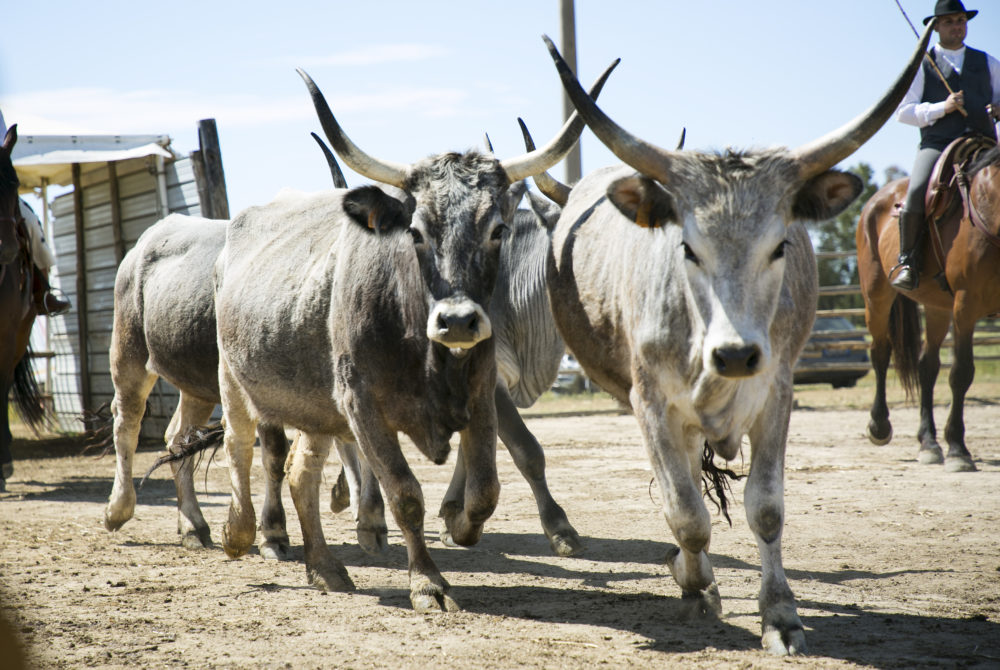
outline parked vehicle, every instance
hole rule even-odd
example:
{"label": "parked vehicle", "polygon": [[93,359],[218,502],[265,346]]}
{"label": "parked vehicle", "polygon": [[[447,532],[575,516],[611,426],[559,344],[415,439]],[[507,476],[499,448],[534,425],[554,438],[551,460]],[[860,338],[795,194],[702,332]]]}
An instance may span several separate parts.
{"label": "parked vehicle", "polygon": [[868,373],[871,368],[863,331],[846,318],[841,316],[822,316],[816,318],[812,334],[794,369],[794,384],[831,384],[833,388],[854,387],[859,379]]}

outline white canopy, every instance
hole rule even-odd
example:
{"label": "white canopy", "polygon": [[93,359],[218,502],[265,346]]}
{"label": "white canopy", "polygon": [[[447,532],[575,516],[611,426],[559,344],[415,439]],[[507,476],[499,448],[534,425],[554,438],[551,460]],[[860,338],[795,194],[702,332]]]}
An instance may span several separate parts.
{"label": "white canopy", "polygon": [[169,147],[171,141],[168,135],[29,135],[19,136],[11,156],[21,184],[20,191],[25,192],[47,185],[68,185],[72,183],[71,165],[75,163],[110,162],[155,155],[176,159]]}

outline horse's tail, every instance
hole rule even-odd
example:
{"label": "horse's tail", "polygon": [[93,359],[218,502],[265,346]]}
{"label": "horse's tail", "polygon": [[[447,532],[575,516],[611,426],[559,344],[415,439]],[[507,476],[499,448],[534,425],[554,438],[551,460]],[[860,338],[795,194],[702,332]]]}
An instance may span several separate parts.
{"label": "horse's tail", "polygon": [[15,367],[12,386],[12,392],[15,410],[18,416],[37,434],[39,429],[47,425],[47,418],[43,395],[37,383],[31,363],[31,351],[30,347]]}
{"label": "horse's tail", "polygon": [[890,311],[889,324],[889,335],[894,366],[908,399],[916,397],[919,386],[919,372],[918,368],[921,343],[921,324],[916,302],[901,294],[896,296]]}

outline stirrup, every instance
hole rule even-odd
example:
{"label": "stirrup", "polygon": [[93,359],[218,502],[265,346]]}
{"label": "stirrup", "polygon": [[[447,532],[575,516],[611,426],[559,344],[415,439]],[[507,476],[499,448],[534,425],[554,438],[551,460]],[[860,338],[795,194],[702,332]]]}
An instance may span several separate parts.
{"label": "stirrup", "polygon": [[51,287],[44,292],[38,311],[39,314],[51,317],[61,315],[69,311],[72,307],[71,303],[62,292]]}
{"label": "stirrup", "polygon": [[[919,274],[914,267],[911,260],[907,259],[906,261],[901,261],[890,270],[888,274],[890,285],[897,289],[909,291],[914,290],[919,286]],[[901,276],[903,268],[909,270],[912,275],[912,281],[905,284],[900,282],[901,278],[898,274],[894,280],[892,275],[898,272]]]}

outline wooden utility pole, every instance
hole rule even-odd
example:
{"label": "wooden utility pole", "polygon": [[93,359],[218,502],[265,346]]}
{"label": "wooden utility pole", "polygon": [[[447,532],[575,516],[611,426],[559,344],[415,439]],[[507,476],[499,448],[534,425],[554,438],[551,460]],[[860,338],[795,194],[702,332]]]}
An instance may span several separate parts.
{"label": "wooden utility pole", "polygon": [[199,122],[198,131],[200,150],[192,155],[203,215],[211,219],[226,219],[230,218],[227,192],[216,123],[214,119],[206,119]]}
{"label": "wooden utility pole", "polygon": [[[577,68],[575,25],[575,13],[574,0],[560,0],[561,34],[561,52],[564,59],[575,75]],[[573,184],[580,180],[582,173],[582,162],[580,145],[578,141],[565,159],[566,171],[566,183]],[[563,89],[563,118],[564,122],[568,119],[576,109]]]}

